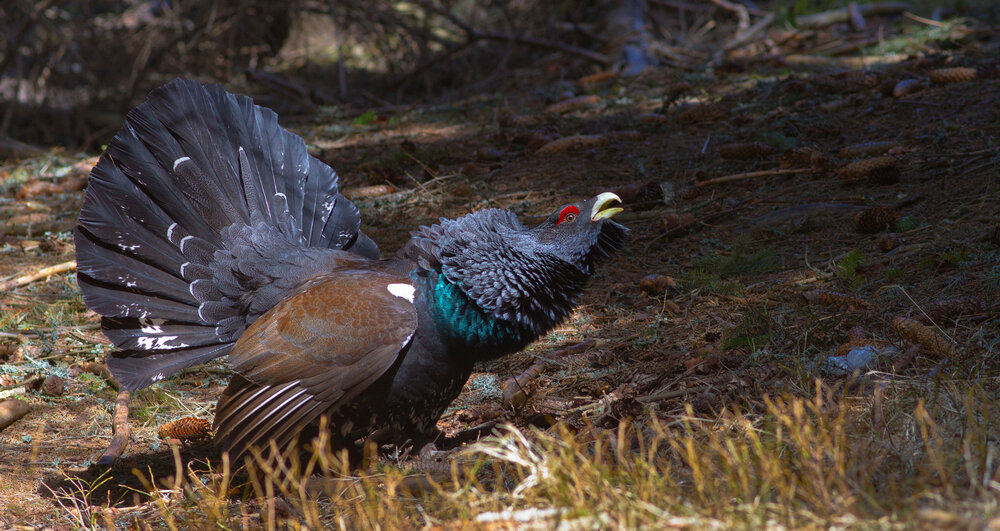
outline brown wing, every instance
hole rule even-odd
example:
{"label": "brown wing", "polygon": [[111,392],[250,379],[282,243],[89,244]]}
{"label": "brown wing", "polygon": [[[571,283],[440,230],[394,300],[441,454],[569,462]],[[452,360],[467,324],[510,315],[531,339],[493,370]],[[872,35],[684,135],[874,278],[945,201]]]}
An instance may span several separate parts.
{"label": "brown wing", "polygon": [[371,271],[339,272],[338,273],[281,302],[255,322],[236,342],[228,362],[237,375],[217,405],[215,421],[216,440],[235,459],[251,446],[265,447],[273,439],[280,448],[323,413],[346,403],[366,389],[392,366],[416,329],[417,318],[413,303],[404,296],[412,293],[408,279]]}

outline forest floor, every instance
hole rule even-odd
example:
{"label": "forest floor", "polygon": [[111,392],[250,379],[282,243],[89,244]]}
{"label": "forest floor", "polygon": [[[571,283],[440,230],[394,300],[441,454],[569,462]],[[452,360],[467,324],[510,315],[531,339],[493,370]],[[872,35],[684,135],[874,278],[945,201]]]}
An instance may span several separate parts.
{"label": "forest floor", "polygon": [[[306,139],[312,153],[338,170],[344,190],[361,208],[364,230],[390,255],[416,226],[490,206],[508,209],[533,222],[562,204],[611,190],[623,197],[625,212],[617,218],[631,230],[627,247],[602,267],[568,322],[523,352],[480,367],[438,426],[449,435],[498,425],[495,435],[437,463],[397,455],[326,484],[327,495],[314,500],[293,486],[285,501],[242,500],[207,443],[172,444],[157,437],[158,426],[182,416],[209,418],[228,377],[221,362],[189,370],[131,396],[132,437],[124,458],[109,471],[95,463],[110,442],[116,390],[99,366],[110,347],[80,296],[72,270],[14,286],[17,277],[73,260],[72,231],[93,154],[52,153],[0,164],[0,370],[0,398],[19,398],[31,406],[27,415],[0,431],[0,526],[165,528],[279,526],[592,529],[622,527],[818,527],[1000,529],[1000,129],[1000,41],[995,32],[972,32],[893,53],[828,57],[814,54],[732,60],[708,72],[652,68],[635,77],[566,75],[560,55],[512,75],[495,91],[444,104],[327,112],[287,125]],[[523,396],[504,397],[504,382],[547,358],[521,380]],[[567,354],[560,349],[593,340]]]}

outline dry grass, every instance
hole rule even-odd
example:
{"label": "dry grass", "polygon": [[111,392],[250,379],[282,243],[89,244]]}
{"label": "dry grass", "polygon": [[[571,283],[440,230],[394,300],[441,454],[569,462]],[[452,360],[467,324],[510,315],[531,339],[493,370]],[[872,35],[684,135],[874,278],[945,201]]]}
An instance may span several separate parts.
{"label": "dry grass", "polygon": [[263,527],[300,529],[503,528],[794,528],[835,527],[901,528],[944,524],[961,528],[1000,526],[1000,444],[995,429],[1000,410],[993,380],[975,382],[893,382],[873,394],[852,395],[834,391],[817,380],[811,396],[765,396],[762,412],[751,414],[730,408],[714,419],[697,418],[692,412],[669,421],[653,415],[622,424],[615,430],[557,428],[547,431],[503,426],[495,435],[467,448],[442,469],[425,475],[384,463],[363,477],[342,468],[334,456],[320,454],[303,466],[342,471],[335,477],[303,479],[309,475],[265,468],[259,480],[235,486],[227,464],[208,474],[179,470],[189,478],[184,486],[158,490],[159,496],[136,512],[91,514],[94,526],[110,517],[117,525],[165,526],[170,529]]}
{"label": "dry grass", "polygon": [[[646,211],[630,204],[621,218],[632,230],[629,246],[598,274],[573,318],[528,350],[483,366],[439,426],[450,435],[496,419],[514,425],[437,463],[387,456],[362,471],[344,470],[336,456],[321,454],[288,470],[267,470],[249,479],[196,445],[174,449],[156,438],[156,426],[186,415],[207,418],[229,375],[219,362],[185,371],[133,396],[133,440],[121,465],[102,477],[90,463],[108,443],[115,390],[99,375],[70,376],[71,365],[103,358],[110,348],[100,335],[95,314],[86,310],[70,274],[0,294],[1,377],[15,383],[39,374],[65,377],[67,394],[20,393],[34,410],[0,434],[0,527],[17,524],[170,529],[316,528],[565,529],[630,528],[1000,528],[1000,329],[995,291],[1000,283],[996,172],[1000,85],[994,78],[927,88],[903,101],[872,89],[843,93],[813,90],[828,74],[748,61],[746,74],[650,72],[639,78],[589,89],[602,103],[561,117],[533,117],[568,86],[572,73],[545,74],[540,67],[511,77],[512,92],[410,110],[388,111],[372,124],[331,113],[303,132],[313,153],[335,166],[348,188],[392,182],[397,193],[358,201],[366,230],[390,255],[417,225],[487,207],[503,207],[534,220],[564,201],[652,181],[666,196]],[[731,161],[712,155],[718,143],[758,141],[766,136],[833,155],[855,143],[892,140],[907,148],[898,158],[903,179],[892,186],[842,181],[819,160],[814,173],[772,174],[779,160]],[[56,154],[0,165],[0,217],[47,215],[45,227],[70,226],[81,201],[78,192],[15,198],[33,179],[60,184],[80,157]],[[927,351],[892,370],[895,360],[882,359],[863,377],[825,375],[816,381],[815,364],[851,344],[857,327],[872,345],[905,348],[892,319],[934,317],[934,332],[955,347],[946,359]],[[0,280],[73,258],[70,233],[26,230],[1,237]],[[595,339],[594,349],[546,365],[521,408],[504,408],[497,383],[521,372],[544,354],[584,339]],[[995,66],[996,32],[953,57],[934,56],[879,70],[888,77],[919,77],[943,63]],[[902,218],[892,234],[858,234],[851,219],[856,211],[874,205],[892,205],[904,198],[917,198],[898,209]],[[618,140],[582,151],[538,155],[533,146],[549,138],[598,133]],[[684,122],[672,88],[681,79],[690,83],[683,101],[709,101],[727,111],[714,121]],[[673,277],[678,283],[654,298],[639,291],[639,280],[650,273]],[[767,175],[700,186],[692,198],[684,190],[709,178],[760,171]],[[680,214],[700,220],[687,232],[670,233],[661,220]],[[37,478],[60,471],[67,477],[54,499]],[[842,294],[826,304],[802,299],[811,291]],[[530,427],[546,416],[561,422],[547,431]],[[899,240],[890,253],[877,246],[882,236]],[[666,122],[641,118],[656,110]]]}

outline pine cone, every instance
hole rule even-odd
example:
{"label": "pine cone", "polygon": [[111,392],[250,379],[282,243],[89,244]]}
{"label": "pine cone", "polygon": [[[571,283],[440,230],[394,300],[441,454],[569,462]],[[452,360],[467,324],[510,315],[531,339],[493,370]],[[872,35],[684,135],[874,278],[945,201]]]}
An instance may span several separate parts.
{"label": "pine cone", "polygon": [[957,357],[958,352],[953,343],[932,329],[912,319],[897,317],[892,322],[893,327],[901,337],[920,346],[926,353],[940,358]]}
{"label": "pine cone", "polygon": [[977,69],[966,67],[955,67],[951,68],[945,68],[928,71],[928,78],[934,83],[941,84],[956,83],[974,80],[977,76]]}
{"label": "pine cone", "polygon": [[184,417],[160,426],[158,432],[158,436],[162,439],[179,439],[183,441],[192,440],[200,440],[212,437],[211,422],[207,420],[193,417]]}
{"label": "pine cone", "polygon": [[896,141],[874,141],[855,144],[842,148],[837,156],[843,159],[850,159],[862,157],[867,157],[883,155],[899,145]]}
{"label": "pine cone", "polygon": [[838,307],[850,310],[859,310],[868,307],[868,302],[858,297],[846,294],[821,289],[817,289],[801,293],[802,297],[811,304],[815,304],[827,307]]}
{"label": "pine cone", "polygon": [[864,159],[841,167],[838,171],[838,176],[842,179],[848,180],[859,179],[866,177],[875,169],[880,168],[892,167],[896,165],[896,158],[890,155],[885,155],[879,157]]}
{"label": "pine cone", "polygon": [[[960,297],[940,300],[927,304],[924,308],[924,313],[935,322],[940,324],[946,321],[951,320],[964,315],[972,315],[981,313],[986,311],[987,305],[982,297],[971,295]],[[928,322],[927,318],[922,315],[921,320]]]}
{"label": "pine cone", "polygon": [[880,232],[887,229],[892,229],[899,221],[899,214],[894,209],[879,206],[875,206],[864,210],[855,215],[854,220],[855,226],[858,231],[867,234],[872,234]]}

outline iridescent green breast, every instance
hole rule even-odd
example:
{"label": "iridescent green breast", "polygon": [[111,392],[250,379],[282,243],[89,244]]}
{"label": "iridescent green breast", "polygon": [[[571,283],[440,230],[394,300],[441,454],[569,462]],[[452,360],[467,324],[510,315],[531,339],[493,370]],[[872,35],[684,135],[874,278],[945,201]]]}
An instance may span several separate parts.
{"label": "iridescent green breast", "polygon": [[428,301],[436,324],[439,331],[449,344],[464,349],[471,349],[476,358],[491,358],[519,349],[535,339],[535,334],[522,324],[499,319],[484,311],[458,287],[447,280],[443,274],[431,273],[426,280],[430,295]]}

